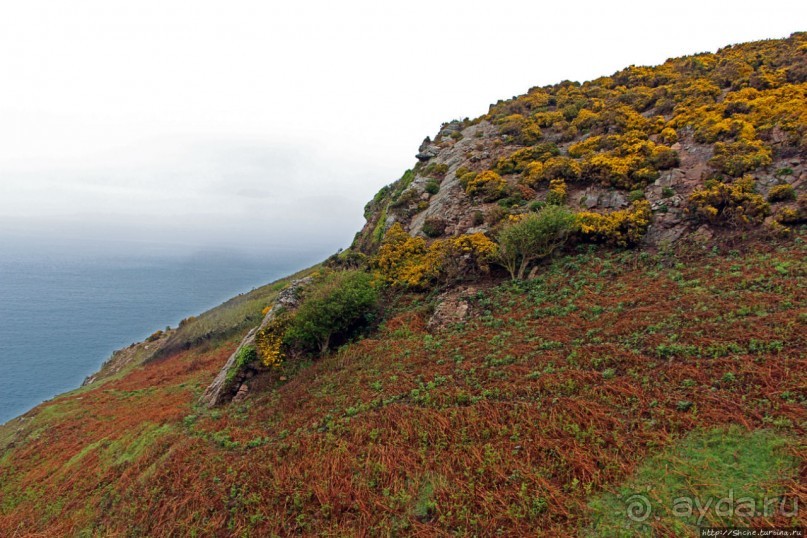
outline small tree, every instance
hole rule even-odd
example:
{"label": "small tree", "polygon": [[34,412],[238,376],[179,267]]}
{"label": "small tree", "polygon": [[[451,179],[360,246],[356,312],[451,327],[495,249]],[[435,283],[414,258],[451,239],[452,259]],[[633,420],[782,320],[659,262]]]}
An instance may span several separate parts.
{"label": "small tree", "polygon": [[532,262],[547,257],[564,244],[570,233],[575,230],[577,221],[575,215],[566,209],[559,206],[550,205],[543,208],[540,212],[528,214],[522,218],[505,226],[498,234],[498,249],[496,257],[500,264],[508,270],[513,279],[523,279],[527,268]]}
{"label": "small tree", "polygon": [[295,313],[286,330],[284,341],[287,345],[305,350],[317,350],[323,354],[327,352],[332,341],[336,337],[346,338],[367,322],[378,300],[378,293],[373,284],[371,275],[361,271],[337,271],[327,276],[311,290]]}

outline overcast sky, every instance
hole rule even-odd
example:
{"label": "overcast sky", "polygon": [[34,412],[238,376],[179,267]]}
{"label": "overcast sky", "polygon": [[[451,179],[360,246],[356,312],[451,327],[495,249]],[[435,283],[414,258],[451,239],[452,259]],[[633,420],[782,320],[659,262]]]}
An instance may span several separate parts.
{"label": "overcast sky", "polygon": [[226,246],[273,253],[303,248],[331,252],[348,244],[363,222],[362,206],[375,192],[414,164],[417,147],[425,135],[434,135],[442,121],[485,113],[490,103],[563,79],[584,81],[633,64],[657,64],[670,57],[704,51],[747,40],[788,36],[807,20],[807,2],[785,1],[568,2],[454,1],[358,2],[207,0],[69,1],[20,0],[0,3],[0,246],[58,244],[102,251],[161,248],[180,251]]}

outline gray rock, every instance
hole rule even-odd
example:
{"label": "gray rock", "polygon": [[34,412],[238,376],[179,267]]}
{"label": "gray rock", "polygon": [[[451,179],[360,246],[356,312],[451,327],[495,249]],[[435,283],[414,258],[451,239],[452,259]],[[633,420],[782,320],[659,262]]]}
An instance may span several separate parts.
{"label": "gray rock", "polygon": [[250,330],[242,340],[238,347],[228,359],[213,381],[207,388],[200,399],[200,403],[208,407],[214,407],[232,401],[241,389],[246,386],[243,382],[251,376],[259,364],[248,364],[235,371],[231,372],[235,367],[236,359],[242,348],[255,345],[255,337],[258,331],[266,327],[276,316],[279,309],[284,308],[293,308],[297,306],[299,301],[299,291],[312,280],[312,276],[294,281],[285,289],[280,292],[275,302],[265,316],[259,326]]}
{"label": "gray rock", "polygon": [[580,205],[588,209],[592,209],[598,205],[598,196],[595,194],[587,191],[583,196],[580,201]]}
{"label": "gray rock", "polygon": [[247,397],[249,392],[249,388],[247,384],[243,383],[239,388],[236,394],[232,399],[232,402],[235,403],[245,400]]}
{"label": "gray rock", "polygon": [[416,155],[417,159],[423,162],[427,161],[434,157],[439,153],[440,149],[438,146],[432,144],[430,137],[426,137],[419,147],[418,153]]}
{"label": "gray rock", "polygon": [[253,327],[242,340],[235,352],[232,353],[213,381],[206,389],[200,399],[200,403],[208,407],[213,407],[225,403],[234,397],[234,389],[240,385],[241,379],[236,385],[234,377],[228,380],[228,372],[235,367],[236,357],[241,349],[248,346],[254,345],[255,335],[258,329]]}
{"label": "gray rock", "polygon": [[603,207],[611,209],[618,209],[627,206],[627,199],[625,195],[621,192],[617,191],[613,191],[606,193],[600,197],[600,203]]}
{"label": "gray rock", "polygon": [[449,136],[455,132],[459,132],[461,129],[461,125],[459,121],[455,120],[454,121],[444,124],[438,134],[438,137],[444,137]]}
{"label": "gray rock", "polygon": [[472,296],[476,292],[476,288],[469,287],[464,289],[447,292],[440,296],[439,302],[427,324],[427,326],[431,331],[445,326],[449,324],[462,322],[466,319],[469,313],[469,307],[468,298]]}
{"label": "gray rock", "polygon": [[472,153],[469,159],[472,162],[477,162],[491,158],[490,157],[490,153],[486,151]]}
{"label": "gray rock", "polygon": [[662,187],[672,187],[683,184],[686,176],[682,170],[678,169],[673,169],[664,172],[654,183],[654,185]]}
{"label": "gray rock", "polygon": [[708,225],[705,224],[701,226],[694,232],[690,236],[693,241],[701,243],[705,243],[712,239],[714,235],[713,231],[711,229]]}

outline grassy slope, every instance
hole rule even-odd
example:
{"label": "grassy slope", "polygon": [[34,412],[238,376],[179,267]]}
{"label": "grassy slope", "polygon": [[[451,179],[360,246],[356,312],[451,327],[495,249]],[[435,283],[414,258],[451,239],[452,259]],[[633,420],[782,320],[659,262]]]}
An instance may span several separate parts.
{"label": "grassy slope", "polygon": [[[266,389],[242,404],[211,411],[195,407],[196,398],[236,346],[240,334],[215,339],[41,405],[25,419],[0,427],[0,535],[246,535],[427,535],[554,534],[576,528],[583,535],[634,533],[605,512],[621,507],[618,495],[643,485],[663,463],[674,476],[664,491],[713,491],[737,478],[721,472],[759,440],[741,432],[764,429],[772,445],[748,489],[793,492],[805,502],[805,322],[805,244],[799,238],[777,250],[758,245],[755,252],[725,254],[703,253],[687,259],[643,253],[585,252],[557,259],[540,279],[520,284],[505,283],[483,289],[474,300],[472,319],[434,334],[425,331],[429,298],[404,297],[377,334],[316,363],[289,363],[265,381]],[[688,435],[699,428],[728,443],[687,467],[700,437]],[[694,526],[668,515],[661,505],[650,525],[667,532],[692,533]],[[737,423],[743,430],[717,429]]]}

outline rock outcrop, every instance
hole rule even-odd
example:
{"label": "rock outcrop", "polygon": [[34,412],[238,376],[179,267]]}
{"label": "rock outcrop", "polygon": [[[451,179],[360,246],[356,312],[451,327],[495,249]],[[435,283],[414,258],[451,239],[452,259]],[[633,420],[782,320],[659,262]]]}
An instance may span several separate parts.
{"label": "rock outcrop", "polygon": [[263,319],[260,325],[250,330],[240,343],[238,347],[230,356],[213,381],[207,388],[200,399],[200,403],[209,407],[213,407],[233,401],[240,401],[246,398],[249,391],[248,380],[263,368],[257,360],[246,364],[237,365],[237,359],[245,348],[254,347],[256,334],[271,322],[280,311],[295,308],[299,302],[299,291],[312,280],[310,276],[292,282],[288,287],[281,291],[274,303]]}
{"label": "rock outcrop", "polygon": [[427,323],[428,329],[433,331],[438,330],[449,325],[465,321],[469,314],[470,308],[469,299],[477,292],[477,288],[473,287],[466,287],[443,293],[438,299],[438,303],[432,315]]}
{"label": "rock outcrop", "polygon": [[[637,140],[668,152],[664,160],[655,161],[642,170],[646,178],[617,181],[620,171],[610,178],[590,163],[588,171],[579,146],[589,140],[610,139],[611,144],[625,133],[609,107],[621,107],[624,103],[617,99],[600,112],[587,111],[575,121],[597,116],[602,125],[567,129],[563,114],[575,115],[580,111],[570,108],[553,110],[552,99],[559,97],[559,88],[535,89],[534,95],[548,99],[532,111],[529,95],[493,105],[490,113],[474,120],[453,121],[442,125],[434,138],[426,137],[418,149],[416,165],[399,180],[383,188],[365,208],[366,225],[356,238],[354,248],[366,253],[373,253],[391,226],[397,223],[412,235],[432,238],[491,231],[509,214],[533,210],[548,200],[550,179],[564,179],[565,204],[574,212],[607,213],[627,209],[637,200],[648,200],[652,214],[651,221],[642,240],[644,246],[656,246],[675,241],[699,230],[704,222],[698,222],[687,209],[693,191],[703,189],[708,179],[730,181],[748,173],[754,177],[756,193],[765,198],[774,187],[789,185],[796,191],[792,201],[775,200],[770,213],[783,210],[803,213],[795,199],[804,196],[807,174],[803,160],[806,144],[793,142],[799,132],[776,126],[768,132],[760,125],[760,140],[754,142],[770,148],[770,154],[762,154],[759,164],[742,164],[742,172],[729,174],[721,167],[715,144],[724,144],[723,139],[708,140],[696,125],[685,123],[681,117],[664,137],[654,128],[644,127]],[[502,196],[495,200],[469,195],[466,189],[467,178],[486,171],[496,171],[507,185]],[[529,159],[544,163],[557,157],[580,167],[575,173],[555,168],[553,177],[526,178]],[[632,111],[653,122],[670,121],[679,112],[659,106],[658,110],[638,108]],[[525,157],[515,165],[512,159],[544,145],[553,156]],[[544,123],[537,133],[524,127],[540,115]],[[606,162],[613,157],[610,146],[594,150]],[[722,116],[730,117],[736,107],[727,107]],[[727,90],[717,101],[719,105],[731,91]]]}

